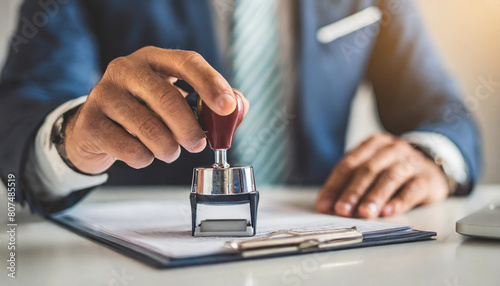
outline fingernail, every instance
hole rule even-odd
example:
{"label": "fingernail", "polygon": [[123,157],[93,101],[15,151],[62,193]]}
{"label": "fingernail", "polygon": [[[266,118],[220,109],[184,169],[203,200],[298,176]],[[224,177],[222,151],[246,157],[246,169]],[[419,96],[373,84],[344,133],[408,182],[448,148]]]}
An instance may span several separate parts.
{"label": "fingernail", "polygon": [[350,215],[352,210],[352,205],[348,203],[344,202],[339,202],[338,205],[337,210],[341,212],[339,213],[346,215]]}
{"label": "fingernail", "polygon": [[324,200],[319,202],[317,207],[320,212],[330,212],[332,207],[332,202],[327,200]]}
{"label": "fingernail", "polygon": [[383,211],[384,215],[385,216],[389,216],[393,215],[394,211],[394,209],[393,204],[387,204],[384,209]]}
{"label": "fingernail", "polygon": [[377,215],[378,207],[375,203],[370,203],[366,204],[363,204],[363,208],[365,208],[369,215],[369,216],[373,216]]}
{"label": "fingernail", "polygon": [[231,95],[227,94],[223,94],[221,95],[220,95],[217,102],[218,106],[222,109],[227,109],[227,108],[232,106],[235,104],[235,100],[234,99]]}
{"label": "fingernail", "polygon": [[205,149],[206,145],[206,139],[204,138],[200,140],[196,145],[192,147],[192,150],[195,152],[200,152]]}
{"label": "fingernail", "polygon": [[168,159],[166,162],[170,164],[171,163],[177,160],[179,157],[181,153],[181,149],[180,146],[179,146],[176,152],[172,158]]}

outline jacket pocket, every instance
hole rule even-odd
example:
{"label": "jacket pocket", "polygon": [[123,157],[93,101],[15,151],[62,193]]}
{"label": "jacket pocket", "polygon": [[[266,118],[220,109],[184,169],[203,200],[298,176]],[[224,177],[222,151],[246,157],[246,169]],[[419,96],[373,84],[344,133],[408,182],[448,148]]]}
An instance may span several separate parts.
{"label": "jacket pocket", "polygon": [[366,8],[347,17],[333,23],[326,25],[322,27],[317,30],[316,37],[319,42],[323,44],[327,44],[347,35],[378,22],[382,19],[382,13],[378,7],[374,6],[369,6],[371,7]]}

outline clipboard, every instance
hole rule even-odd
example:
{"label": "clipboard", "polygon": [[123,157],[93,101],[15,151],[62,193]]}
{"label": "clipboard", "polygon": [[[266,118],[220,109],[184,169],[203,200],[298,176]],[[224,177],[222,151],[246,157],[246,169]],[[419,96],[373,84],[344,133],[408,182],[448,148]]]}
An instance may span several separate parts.
{"label": "clipboard", "polygon": [[[437,234],[433,232],[415,230],[408,226],[402,227],[394,227],[387,230],[369,233],[362,233],[357,227],[327,228],[311,231],[304,231],[298,224],[296,230],[292,229],[273,231],[259,237],[241,239],[230,237],[225,238],[223,242],[224,251],[207,254],[184,256],[176,256],[162,253],[154,248],[145,247],[126,239],[120,238],[114,233],[106,230],[108,226],[88,223],[81,219],[84,214],[78,211],[79,205],[77,210],[49,217],[55,223],[75,233],[105,246],[125,255],[156,268],[163,269],[251,260],[296,255],[305,255],[312,253],[350,249],[416,241],[430,240]],[[346,221],[346,223],[356,222],[360,220],[338,218],[317,214],[297,213],[301,216],[311,216],[305,219],[313,223],[313,219],[321,218]],[[197,239],[190,235],[189,220],[186,224],[185,239]],[[130,211],[130,205],[124,204],[123,208],[129,210],[128,214],[133,215],[137,211]],[[148,202],[144,207],[153,206],[153,202]],[[85,212],[94,213],[94,209],[90,208]],[[157,206],[166,205],[161,202],[155,202]],[[111,220],[123,219],[118,216]],[[155,207],[149,207],[154,212]],[[203,241],[211,238],[202,238]],[[123,217],[124,222],[128,219]]]}

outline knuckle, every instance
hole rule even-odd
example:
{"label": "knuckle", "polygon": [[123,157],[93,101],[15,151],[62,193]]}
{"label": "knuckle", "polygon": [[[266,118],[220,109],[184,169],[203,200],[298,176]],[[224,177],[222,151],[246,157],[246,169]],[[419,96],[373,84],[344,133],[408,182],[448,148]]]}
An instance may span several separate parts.
{"label": "knuckle", "polygon": [[356,166],[356,165],[355,161],[353,157],[347,157],[339,164],[338,168],[340,173],[343,174],[347,174],[353,170]]}
{"label": "knuckle", "polygon": [[106,101],[106,96],[108,93],[108,88],[106,84],[101,81],[93,88],[91,92],[87,101],[88,102],[94,102],[98,104],[101,104]]}
{"label": "knuckle", "polygon": [[415,152],[410,153],[403,161],[407,168],[412,171],[415,172],[422,170],[423,169],[426,162],[426,160],[430,160],[421,153],[419,151],[415,151]]}
{"label": "knuckle", "polygon": [[352,169],[346,164],[344,163],[342,163],[337,166],[336,171],[340,176],[345,176],[349,174],[350,173]]}
{"label": "knuckle", "polygon": [[392,144],[394,148],[402,149],[405,150],[409,150],[410,145],[405,141],[399,138],[396,138],[393,142]]}
{"label": "knuckle", "polygon": [[205,73],[201,75],[203,81],[211,84],[209,85],[220,93],[219,94],[223,92],[228,93],[232,91],[228,86],[227,89],[224,83],[225,79],[218,75],[210,72],[209,73]]}
{"label": "knuckle", "polygon": [[140,134],[148,140],[155,142],[159,141],[162,137],[163,134],[162,129],[160,124],[161,124],[157,118],[153,116],[151,116],[151,117],[147,119],[140,125],[139,130]]}
{"label": "knuckle", "polygon": [[198,52],[194,51],[183,51],[184,57],[185,59],[190,60],[194,62],[204,60],[203,58]]}
{"label": "knuckle", "polygon": [[182,57],[181,67],[186,68],[196,67],[205,62],[205,59],[198,53],[194,51],[182,51],[181,57]]}
{"label": "knuckle", "polygon": [[173,113],[174,114],[181,110],[176,106],[177,96],[177,90],[163,87],[156,90],[154,97],[158,103],[158,107],[162,110],[166,112],[171,114]]}
{"label": "knuckle", "polygon": [[372,141],[377,140],[383,139],[386,138],[387,135],[384,133],[377,133],[372,135],[371,135],[368,140]]}
{"label": "knuckle", "polygon": [[84,131],[95,138],[93,139],[97,140],[101,139],[106,136],[110,135],[117,125],[112,121],[108,119],[101,116],[92,116],[92,114],[86,114],[84,119],[85,121]]}
{"label": "knuckle", "polygon": [[140,144],[129,144],[124,151],[125,162],[132,167],[137,169],[146,167],[151,164],[154,158],[150,151]]}
{"label": "knuckle", "polygon": [[397,165],[397,166],[392,167],[386,171],[384,175],[385,175],[386,180],[390,182],[396,181],[400,181],[401,180],[405,177],[404,172],[405,172],[401,166]]}
{"label": "knuckle", "polygon": [[106,83],[102,83],[97,85],[94,89],[92,95],[92,101],[101,112],[106,113],[111,112],[109,111],[114,110],[117,112],[125,114],[129,114],[133,112],[130,107],[130,106],[125,103],[124,98],[128,95],[123,92],[117,92],[112,85]]}
{"label": "knuckle", "polygon": [[151,55],[153,55],[156,51],[160,50],[164,50],[163,49],[158,47],[152,46],[145,46],[137,50],[128,56],[126,56],[130,59],[136,59],[140,61],[146,60],[144,61],[149,62]]}
{"label": "knuckle", "polygon": [[417,172],[417,168],[419,168],[419,166],[410,161],[404,161],[399,164],[400,173],[405,177],[407,177],[416,172]]}
{"label": "knuckle", "polygon": [[129,59],[128,59],[125,57],[118,57],[114,59],[108,64],[107,71],[117,71],[121,70],[125,67],[127,67],[130,63]]}
{"label": "knuckle", "polygon": [[87,124],[83,125],[77,129],[82,131],[78,139],[79,142],[83,143],[87,143],[87,147],[93,145],[100,149],[102,146],[106,145],[105,143],[109,140],[109,136],[110,132],[106,129],[97,127],[103,124],[108,124],[106,123],[101,123],[107,121],[97,121]]}
{"label": "knuckle", "polygon": [[103,79],[108,80],[112,82],[118,82],[122,81],[126,79],[130,79],[131,75],[133,75],[135,69],[133,67],[132,60],[128,57],[119,57],[112,60],[108,65],[104,74]]}
{"label": "knuckle", "polygon": [[394,136],[388,133],[380,133],[378,134],[380,139],[391,141],[394,140]]}
{"label": "knuckle", "polygon": [[101,120],[96,120],[96,121],[92,123],[98,126],[96,128],[92,128],[95,130],[95,134],[99,135],[100,136],[106,136],[112,133],[113,129],[117,126],[116,125],[113,121],[105,119]]}
{"label": "knuckle", "polygon": [[103,139],[106,135],[110,133],[114,126],[113,122],[103,117],[100,111],[97,107],[90,107],[86,104],[83,109],[75,123],[74,130],[78,131],[82,134],[87,134],[93,140],[99,141]]}
{"label": "knuckle", "polygon": [[364,174],[374,174],[378,172],[378,165],[376,161],[370,160],[361,167],[361,172]]}
{"label": "knuckle", "polygon": [[150,46],[145,46],[137,50],[136,53],[148,53],[154,50],[155,49],[157,49],[157,47],[152,46],[148,45]]}
{"label": "knuckle", "polygon": [[369,142],[389,142],[393,140],[393,139],[392,135],[385,133],[378,133],[368,137],[370,138],[366,141]]}
{"label": "knuckle", "polygon": [[377,143],[378,142],[382,140],[382,138],[384,135],[380,133],[376,133],[376,134],[371,135],[365,140],[360,144],[360,147],[365,147],[370,146]]}

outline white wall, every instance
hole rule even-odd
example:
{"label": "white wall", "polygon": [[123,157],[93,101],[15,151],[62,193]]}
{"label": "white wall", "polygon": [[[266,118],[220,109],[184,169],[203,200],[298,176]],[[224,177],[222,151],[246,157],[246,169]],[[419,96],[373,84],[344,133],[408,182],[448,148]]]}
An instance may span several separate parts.
{"label": "white wall", "polygon": [[[495,81],[500,82],[500,0],[418,0],[432,35],[445,60],[451,69],[460,79],[470,107],[478,118],[484,139],[485,169],[482,183],[500,183],[500,129],[498,125],[500,121],[500,86],[496,87],[490,95],[485,97],[478,96],[475,91],[481,83],[480,78],[492,77]],[[372,98],[366,92],[360,94],[356,100],[356,105],[354,109],[352,126],[348,144],[352,145],[377,128]],[[19,0],[1,0],[0,5],[0,63],[3,63],[8,43],[8,37],[14,27],[18,6],[23,1]]]}
{"label": "white wall", "polygon": [[8,46],[8,39],[10,34],[15,27],[15,23],[18,11],[18,7],[22,1],[20,0],[2,0],[0,3],[0,65],[4,66],[3,65],[7,50]]}
{"label": "white wall", "polygon": [[[18,7],[22,0],[4,0],[0,2],[0,66],[3,66],[4,61],[7,51],[8,43],[8,39],[10,34],[14,28],[14,25]],[[6,205],[6,198],[8,197],[2,195],[0,198],[0,202],[2,205]],[[0,185],[0,193],[4,193],[5,187],[1,182]]]}

